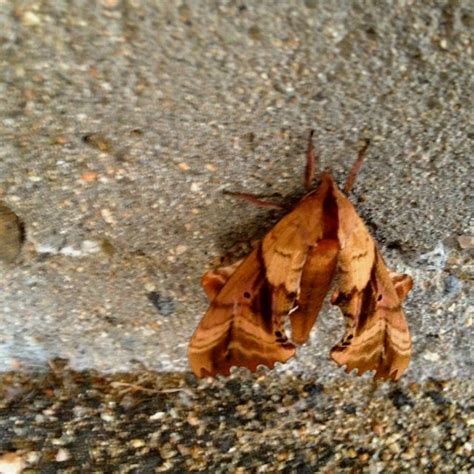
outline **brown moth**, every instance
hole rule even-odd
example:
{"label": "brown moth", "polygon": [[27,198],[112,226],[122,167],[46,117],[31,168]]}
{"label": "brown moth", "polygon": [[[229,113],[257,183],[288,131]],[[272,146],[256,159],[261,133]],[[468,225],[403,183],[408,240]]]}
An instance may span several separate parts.
{"label": "brown moth", "polygon": [[[211,304],[193,335],[189,346],[189,360],[192,370],[198,377],[228,375],[232,366],[243,366],[254,372],[259,364],[272,368],[276,362],[285,362],[295,354],[295,345],[306,342],[327,294],[334,287],[330,301],[340,308],[346,320],[346,331],[340,342],[331,349],[331,357],[337,364],[346,366],[347,373],[356,368],[359,376],[367,371],[375,371],[375,378],[398,380],[407,367],[411,356],[411,339],[401,304],[412,287],[412,277],[391,272],[386,266],[382,256],[369,232],[346,195],[350,191],[368,145],[368,141],[355,162],[342,193],[329,173],[323,173],[318,187],[304,196],[295,207],[276,224],[248,256],[230,266],[207,272],[202,279],[202,284]],[[315,162],[311,132],[308,145],[305,184],[308,190],[313,180]],[[239,194],[243,198],[268,207],[273,205],[248,194]],[[292,341],[286,336],[284,326],[289,315]]]}

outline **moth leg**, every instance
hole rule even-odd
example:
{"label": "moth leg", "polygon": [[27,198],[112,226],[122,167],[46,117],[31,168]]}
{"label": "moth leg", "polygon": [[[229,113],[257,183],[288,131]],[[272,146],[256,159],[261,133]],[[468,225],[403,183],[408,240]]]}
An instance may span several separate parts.
{"label": "moth leg", "polygon": [[344,188],[344,194],[348,194],[352,188],[355,181],[355,179],[361,168],[365,157],[366,152],[370,143],[370,139],[366,139],[363,147],[358,151],[358,156],[353,165],[346,181]]}
{"label": "moth leg", "polygon": [[284,207],[276,203],[262,199],[255,195],[248,193],[243,193],[227,191],[224,191],[224,193],[252,203],[253,204],[260,207],[280,210],[284,210]]}
{"label": "moth leg", "polygon": [[306,164],[304,178],[304,183],[305,189],[309,191],[311,189],[315,174],[316,162],[316,157],[315,157],[313,141],[314,130],[311,130],[309,135],[306,156]]}

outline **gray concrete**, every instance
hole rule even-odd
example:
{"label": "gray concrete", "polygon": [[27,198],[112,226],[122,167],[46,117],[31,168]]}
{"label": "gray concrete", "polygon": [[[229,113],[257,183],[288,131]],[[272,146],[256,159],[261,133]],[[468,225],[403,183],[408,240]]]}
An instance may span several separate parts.
{"label": "gray concrete", "polygon": [[[411,1],[325,2],[188,1],[180,6],[174,1],[52,1],[0,2],[0,199],[24,221],[27,241],[17,262],[1,266],[0,309],[0,369],[37,367],[53,356],[68,358],[75,369],[92,368],[107,371],[131,370],[141,363],[156,370],[186,370],[186,343],[207,305],[198,282],[203,271],[225,252],[244,253],[244,244],[268,231],[278,214],[240,203],[222,195],[222,189],[242,190],[289,199],[300,196],[306,134],[313,127],[322,167],[331,168],[340,183],[346,175],[362,137],[373,140],[366,163],[351,196],[393,268],[413,274],[416,286],[405,307],[414,339],[415,352],[408,378],[473,376],[469,341],[472,336],[472,229],[468,200],[472,185],[472,31],[474,14],[469,1],[432,3]],[[342,321],[336,310],[323,312],[312,341],[290,366],[331,378],[341,374],[328,359],[327,352],[342,333]],[[148,298],[154,291],[156,307]]]}

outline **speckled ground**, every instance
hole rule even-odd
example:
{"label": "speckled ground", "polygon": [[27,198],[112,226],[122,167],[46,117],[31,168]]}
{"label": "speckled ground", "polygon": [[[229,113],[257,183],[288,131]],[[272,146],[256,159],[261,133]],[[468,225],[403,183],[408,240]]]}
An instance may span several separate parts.
{"label": "speckled ground", "polygon": [[8,463],[35,472],[77,473],[82,472],[194,472],[237,473],[260,472],[309,473],[365,472],[370,473],[394,472],[469,473],[474,468],[472,401],[465,398],[471,388],[467,382],[430,381],[423,383],[375,386],[356,379],[324,385],[312,377],[301,377],[288,373],[283,376],[262,373],[255,377],[240,372],[227,379],[197,382],[194,377],[184,374],[142,374],[105,376],[98,373],[71,373],[55,361],[49,373],[26,376],[18,373],[6,374],[0,382],[0,453],[0,471]]}

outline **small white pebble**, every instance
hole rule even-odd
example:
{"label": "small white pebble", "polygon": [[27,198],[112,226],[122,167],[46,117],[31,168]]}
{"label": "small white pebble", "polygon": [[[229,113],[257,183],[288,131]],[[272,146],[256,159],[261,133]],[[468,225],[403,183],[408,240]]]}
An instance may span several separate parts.
{"label": "small white pebble", "polygon": [[150,292],[155,291],[156,289],[156,285],[150,282],[148,282],[144,284],[145,291]]}
{"label": "small white pebble", "polygon": [[88,254],[92,253],[96,253],[100,251],[100,245],[98,242],[90,240],[84,240],[81,245],[82,252]]}
{"label": "small white pebble", "polygon": [[80,257],[82,256],[82,252],[79,250],[74,248],[74,247],[67,245],[69,246],[62,247],[60,251],[61,254],[66,256],[73,257]]}
{"label": "small white pebble", "polygon": [[150,416],[149,419],[152,421],[160,420],[164,418],[166,416],[165,412],[156,412],[156,413]]}
{"label": "small white pebble", "polygon": [[63,462],[69,460],[71,457],[70,452],[66,449],[62,448],[57,451],[56,458],[55,457],[56,462]]}
{"label": "small white pebble", "polygon": [[36,451],[30,451],[32,452],[28,452],[25,457],[28,464],[29,466],[34,465],[38,463],[41,457],[40,452]]}
{"label": "small white pebble", "polygon": [[178,245],[175,250],[176,251],[176,255],[180,255],[187,251],[187,246],[183,245]]}
{"label": "small white pebble", "polygon": [[21,19],[23,24],[27,26],[35,26],[40,24],[41,20],[39,16],[33,12],[31,11],[27,11],[22,15]]}
{"label": "small white pebble", "polygon": [[145,446],[145,441],[141,439],[134,439],[130,441],[131,446],[134,448],[140,448]]}
{"label": "small white pebble", "polygon": [[390,451],[396,454],[400,453],[401,450],[399,444],[395,442],[390,444],[389,443],[388,447]]}
{"label": "small white pebble", "polygon": [[116,221],[115,220],[110,210],[106,208],[100,210],[101,214],[101,215],[105,222],[109,224],[115,224]]}
{"label": "small white pebble", "polygon": [[101,415],[101,419],[107,422],[112,422],[114,419],[115,418],[111,415],[107,413],[102,413]]}
{"label": "small white pebble", "polygon": [[432,352],[426,352],[423,356],[424,359],[433,362],[435,362],[440,360],[440,355],[436,353]]}

